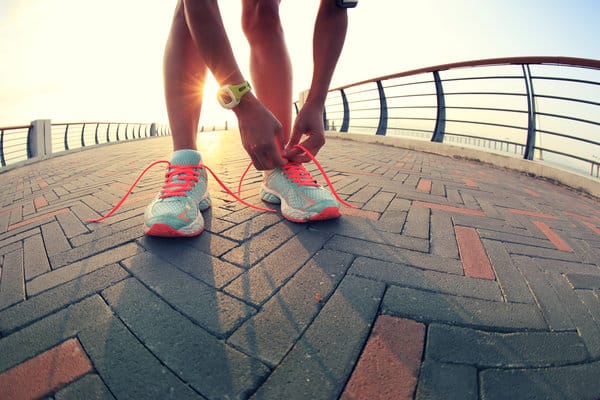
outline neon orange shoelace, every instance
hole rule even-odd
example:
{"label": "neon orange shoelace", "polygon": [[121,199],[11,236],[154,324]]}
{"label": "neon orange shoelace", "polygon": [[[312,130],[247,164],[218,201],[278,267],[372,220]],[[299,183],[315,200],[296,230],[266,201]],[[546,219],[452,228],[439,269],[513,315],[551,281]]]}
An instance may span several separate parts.
{"label": "neon orange shoelace", "polygon": [[[276,210],[266,208],[251,204],[242,199],[240,195],[242,183],[247,173],[253,164],[250,162],[241,176],[238,186],[238,194],[233,193],[211,169],[203,163],[196,166],[172,165],[168,160],[160,160],[154,162],[149,165],[141,172],[125,194],[113,208],[105,215],[95,219],[86,220],[89,222],[100,222],[106,219],[112,215],[119,209],[148,170],[159,164],[168,164],[167,172],[165,175],[165,183],[160,193],[160,198],[165,198],[179,196],[185,196],[187,191],[191,190],[196,182],[198,182],[201,168],[205,168],[226,192],[240,203],[257,210],[268,212],[276,212]],[[282,167],[283,170],[289,178],[300,186],[319,186],[317,182],[303,166],[302,164],[290,162]],[[295,145],[307,154],[311,160],[317,167],[325,180],[332,194],[339,202],[348,207],[353,208],[357,208],[341,199],[335,190],[328,176],[321,165],[311,153],[304,147],[300,145]],[[177,176],[177,181],[173,180]]]}

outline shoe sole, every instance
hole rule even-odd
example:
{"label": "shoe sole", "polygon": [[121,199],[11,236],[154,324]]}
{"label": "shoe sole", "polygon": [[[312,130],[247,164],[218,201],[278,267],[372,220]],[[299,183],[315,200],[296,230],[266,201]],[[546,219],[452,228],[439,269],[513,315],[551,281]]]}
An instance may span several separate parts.
{"label": "shoe sole", "polygon": [[284,218],[292,222],[299,223],[304,223],[314,221],[318,221],[339,218],[341,215],[339,208],[334,206],[327,207],[318,213],[309,213],[294,209],[288,206],[287,202],[275,191],[263,187],[261,195],[262,200],[268,203],[281,205],[281,213]]}
{"label": "shoe sole", "polygon": [[[173,228],[167,224],[156,223],[149,227],[144,223],[144,234],[148,236],[165,237],[173,238],[174,237],[192,237],[200,235],[204,230],[203,216],[200,213],[198,216],[202,223],[199,229],[193,230],[188,229],[198,222],[196,221],[178,230]],[[211,198],[207,197],[200,202],[199,207],[200,212],[204,211],[211,207]]]}

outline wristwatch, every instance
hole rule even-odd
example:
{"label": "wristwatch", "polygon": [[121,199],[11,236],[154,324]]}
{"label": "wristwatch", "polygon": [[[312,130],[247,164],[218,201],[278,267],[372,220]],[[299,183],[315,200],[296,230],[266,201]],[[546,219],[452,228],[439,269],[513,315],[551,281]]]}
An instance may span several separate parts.
{"label": "wristwatch", "polygon": [[217,94],[217,98],[222,107],[228,109],[232,109],[237,106],[240,102],[241,98],[247,93],[251,91],[251,85],[246,81],[241,83],[232,85],[227,85],[223,86],[218,90]]}

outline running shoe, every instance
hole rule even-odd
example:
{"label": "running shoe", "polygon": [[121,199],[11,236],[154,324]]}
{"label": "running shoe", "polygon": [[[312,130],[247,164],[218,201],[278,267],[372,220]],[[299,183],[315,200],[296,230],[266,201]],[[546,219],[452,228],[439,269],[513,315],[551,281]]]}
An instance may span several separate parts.
{"label": "running shoe", "polygon": [[204,229],[204,221],[201,212],[211,206],[211,200],[207,188],[207,171],[201,164],[201,156],[196,150],[180,150],[174,152],[165,176],[165,182],[161,190],[146,209],[144,215],[145,222],[144,231],[146,235],[169,237],[186,237],[199,235]]}
{"label": "running shoe", "polygon": [[294,222],[304,222],[331,219],[340,217],[340,205],[330,192],[321,187],[301,163],[288,162],[289,163],[268,173],[263,181],[260,193],[262,200],[275,204],[281,204],[281,212],[284,218]]}

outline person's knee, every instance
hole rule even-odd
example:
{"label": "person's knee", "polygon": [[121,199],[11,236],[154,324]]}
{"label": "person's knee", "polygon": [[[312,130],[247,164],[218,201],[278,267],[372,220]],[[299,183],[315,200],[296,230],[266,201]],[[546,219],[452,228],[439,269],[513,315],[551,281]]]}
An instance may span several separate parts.
{"label": "person's knee", "polygon": [[258,39],[262,36],[266,35],[270,36],[282,34],[282,29],[279,14],[279,6],[280,0],[245,0],[242,18],[242,28],[247,38],[251,43],[254,39]]}

